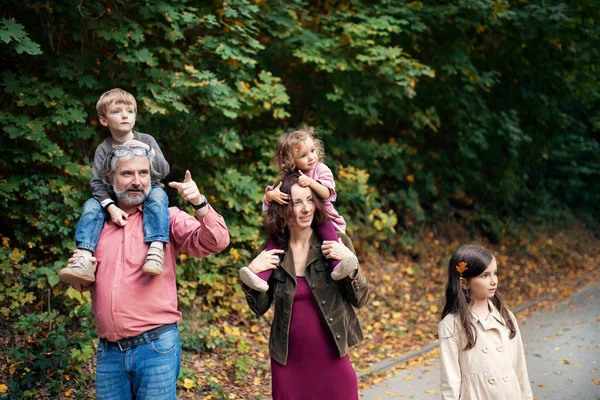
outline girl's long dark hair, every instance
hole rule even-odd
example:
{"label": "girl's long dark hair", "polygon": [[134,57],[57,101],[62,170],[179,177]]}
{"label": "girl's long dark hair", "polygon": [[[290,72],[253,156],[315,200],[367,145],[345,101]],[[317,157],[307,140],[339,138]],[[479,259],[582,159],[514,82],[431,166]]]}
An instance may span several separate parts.
{"label": "girl's long dark hair", "polygon": [[[467,290],[461,288],[460,281],[460,275],[456,268],[461,262],[465,262],[468,269],[463,271],[462,276],[466,280],[481,275],[487,268],[493,258],[493,254],[483,247],[476,245],[467,244],[459,247],[450,260],[448,268],[448,282],[446,288],[446,302],[442,312],[441,319],[450,314],[456,314],[458,317],[466,335],[467,343],[464,349],[466,351],[474,347],[477,339],[477,335],[469,305],[472,300]],[[511,340],[516,334],[516,328],[510,315],[499,295],[497,290],[491,301],[498,310],[503,318],[510,332],[509,337]]]}
{"label": "girl's long dark hair", "polygon": [[[295,217],[293,205],[290,197],[290,200],[287,205],[282,205],[276,202],[272,202],[265,216],[263,224],[265,232],[268,238],[273,238],[277,243],[283,247],[287,245],[290,236],[289,229],[289,221],[293,221]],[[324,222],[328,219],[325,213],[323,201],[313,190],[313,201],[315,205],[315,210],[313,220],[311,226],[314,228]],[[280,191],[281,191],[291,196],[291,190],[292,186],[298,183],[300,174],[293,172],[286,175],[281,179],[281,184]]]}

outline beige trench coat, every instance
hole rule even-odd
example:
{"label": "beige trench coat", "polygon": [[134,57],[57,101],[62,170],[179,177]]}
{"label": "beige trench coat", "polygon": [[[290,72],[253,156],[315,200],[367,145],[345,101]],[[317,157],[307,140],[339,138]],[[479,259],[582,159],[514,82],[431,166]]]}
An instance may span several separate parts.
{"label": "beige trench coat", "polygon": [[514,315],[509,312],[517,331],[514,339],[509,339],[509,331],[499,311],[489,302],[492,311],[485,320],[480,320],[477,315],[473,313],[477,334],[477,340],[475,345],[472,349],[465,351],[466,337],[458,316],[454,314],[447,315],[439,324],[438,331],[440,342],[441,376],[441,391],[443,399],[480,400],[520,400],[533,398],[527,371],[521,335]]}

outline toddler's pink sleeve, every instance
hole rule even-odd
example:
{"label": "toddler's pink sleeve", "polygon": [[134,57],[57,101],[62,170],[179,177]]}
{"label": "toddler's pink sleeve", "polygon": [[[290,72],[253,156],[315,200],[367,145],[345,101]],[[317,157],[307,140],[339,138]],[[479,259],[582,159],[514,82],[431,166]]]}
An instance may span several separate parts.
{"label": "toddler's pink sleeve", "polygon": [[269,209],[270,205],[266,198],[266,193],[274,189],[274,188],[275,187],[270,185],[266,187],[264,192],[262,208],[263,211],[267,211]]}
{"label": "toddler's pink sleeve", "polygon": [[330,195],[328,198],[322,199],[325,201],[333,202],[337,199],[337,194],[335,190],[335,183],[332,171],[325,164],[321,163],[314,169],[315,175],[311,178],[329,189]]}

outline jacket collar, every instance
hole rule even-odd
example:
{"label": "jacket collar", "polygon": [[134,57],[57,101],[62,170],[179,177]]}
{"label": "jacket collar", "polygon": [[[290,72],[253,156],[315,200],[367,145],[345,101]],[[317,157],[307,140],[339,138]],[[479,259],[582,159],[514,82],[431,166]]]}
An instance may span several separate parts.
{"label": "jacket collar", "polygon": [[[311,264],[317,260],[322,257],[321,248],[322,244],[314,230],[309,240],[309,252],[306,263],[307,266]],[[282,262],[280,266],[296,281],[296,276],[293,255],[288,242],[285,246],[285,254]]]}
{"label": "jacket collar", "polygon": [[500,313],[491,301],[492,300],[488,300],[488,306],[491,311],[489,315],[485,319],[481,319],[476,313],[472,312],[473,319],[474,323],[481,322],[484,327],[486,327],[486,321],[489,321],[491,317],[492,318],[498,321],[501,325],[505,325],[505,322],[503,318]]}

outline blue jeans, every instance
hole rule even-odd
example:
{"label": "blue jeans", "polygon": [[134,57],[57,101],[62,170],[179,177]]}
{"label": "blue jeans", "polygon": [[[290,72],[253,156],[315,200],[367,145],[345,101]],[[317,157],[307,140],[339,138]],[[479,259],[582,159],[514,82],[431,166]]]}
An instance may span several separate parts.
{"label": "blue jeans", "polygon": [[[145,243],[150,243],[156,241],[167,243],[170,237],[170,216],[168,208],[168,197],[163,189],[158,186],[153,186],[147,198],[144,203],[143,226]],[[98,244],[101,231],[108,216],[108,212],[102,208],[101,204],[96,199],[92,198],[86,201],[83,207],[81,216],[77,224],[75,237],[77,249],[86,249],[94,253]]]}
{"label": "blue jeans", "polygon": [[100,340],[96,357],[97,361],[95,386],[97,400],[148,400],[152,399],[161,400],[176,400],[176,383],[180,370],[181,346],[178,328],[176,327],[171,330],[162,334],[157,340],[151,341],[146,337],[146,343],[122,352],[117,345]]}

